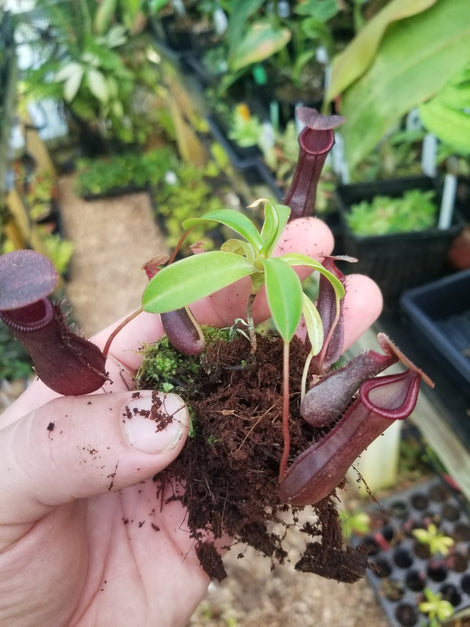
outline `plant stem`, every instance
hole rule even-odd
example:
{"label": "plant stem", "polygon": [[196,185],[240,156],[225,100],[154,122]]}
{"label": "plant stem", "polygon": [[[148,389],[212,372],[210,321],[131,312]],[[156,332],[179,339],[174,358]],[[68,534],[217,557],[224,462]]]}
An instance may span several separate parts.
{"label": "plant stem", "polygon": [[253,355],[256,353],[257,343],[254,323],[253,318],[253,308],[254,302],[256,295],[255,293],[251,293],[248,300],[246,314],[251,346],[250,354]]}
{"label": "plant stem", "polygon": [[284,342],[283,351],[283,397],[282,420],[284,447],[279,470],[279,480],[282,481],[287,469],[287,465],[290,452],[289,412],[289,352],[290,346],[289,342]]}
{"label": "plant stem", "polygon": [[184,242],[184,241],[190,232],[194,227],[191,227],[191,228],[184,231],[177,244],[175,248],[166,265],[169,265],[173,263]]}
{"label": "plant stem", "polygon": [[312,351],[311,351],[307,357],[307,358],[304,365],[301,382],[301,399],[300,397],[301,402],[302,402],[306,392],[307,381],[308,373],[312,359],[314,355]]}
{"label": "plant stem", "polygon": [[102,352],[105,358],[107,358],[110,346],[112,342],[119,332],[131,321],[138,315],[143,312],[143,308],[140,307],[128,316],[112,331],[107,340]]}

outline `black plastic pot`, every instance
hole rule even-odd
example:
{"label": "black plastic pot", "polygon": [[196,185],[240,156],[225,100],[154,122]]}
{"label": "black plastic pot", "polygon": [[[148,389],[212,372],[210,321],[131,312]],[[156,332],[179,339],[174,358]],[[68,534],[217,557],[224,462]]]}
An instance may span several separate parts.
{"label": "black plastic pot", "polygon": [[[435,181],[426,177],[417,177],[395,180],[389,180],[340,186],[337,190],[338,202],[342,217],[345,253],[358,259],[358,263],[345,268],[345,272],[359,272],[368,275],[378,283],[382,291],[386,308],[398,309],[400,294],[407,289],[433,280],[444,275],[446,255],[453,240],[463,227],[463,222],[455,211],[450,228],[442,230],[435,228],[419,231],[376,236],[360,236],[353,233],[347,222],[347,215],[350,210],[351,205],[365,200],[369,201],[378,194],[395,197],[399,197],[406,191],[414,189],[439,191]],[[436,199],[440,206],[440,193]]]}
{"label": "black plastic pot", "polygon": [[401,306],[408,316],[417,334],[421,339],[423,344],[433,351],[437,350],[445,358],[445,362],[452,370],[453,374],[462,384],[467,386],[470,382],[470,270],[465,270],[407,291],[402,295]]}
{"label": "black plastic pot", "polygon": [[256,167],[262,154],[257,146],[242,147],[228,137],[228,130],[219,117],[215,114],[209,114],[207,119],[211,132],[214,138],[222,147],[229,158],[232,165],[239,170]]}
{"label": "black plastic pot", "polygon": [[[353,537],[354,543],[363,545],[369,555],[372,567],[367,576],[392,627],[412,627],[427,624],[426,615],[420,612],[419,606],[424,596],[424,590],[429,589],[447,599],[457,611],[470,604],[470,558],[468,541],[464,539],[470,532],[470,519],[452,490],[437,477],[412,489],[400,492],[372,507],[368,512],[372,521],[371,532],[365,537]],[[426,528],[432,522],[446,535],[454,538],[455,544],[448,556],[429,556],[419,550],[425,546],[418,543],[412,532],[417,527]]]}

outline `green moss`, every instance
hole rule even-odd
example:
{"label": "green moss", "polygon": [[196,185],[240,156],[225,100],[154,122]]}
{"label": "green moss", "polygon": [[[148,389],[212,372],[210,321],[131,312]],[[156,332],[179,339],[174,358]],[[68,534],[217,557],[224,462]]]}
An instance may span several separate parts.
{"label": "green moss", "polygon": [[[195,356],[190,356],[180,353],[170,345],[166,336],[159,341],[143,348],[143,362],[136,375],[137,386],[141,389],[151,389],[182,394],[194,385],[196,377],[204,363],[205,357],[205,352]],[[203,332],[207,346],[215,342],[229,340],[230,329],[218,329],[210,327],[203,327]]]}
{"label": "green moss", "polygon": [[[201,370],[205,368],[206,353],[204,350],[200,355],[194,356],[184,355],[172,347],[166,336],[154,344],[146,346],[142,349],[143,355],[143,361],[136,375],[136,384],[139,389],[150,389],[179,394],[188,401],[197,390],[196,380]],[[207,346],[220,341],[228,341],[230,337],[230,329],[218,329],[211,327],[203,327],[203,332]],[[197,429],[197,414],[189,404],[190,422],[189,437],[195,437]],[[215,444],[215,439],[210,443]]]}
{"label": "green moss", "polygon": [[137,386],[142,389],[154,389],[168,392],[172,391],[180,394],[194,383],[195,376],[200,368],[200,360],[199,356],[189,356],[181,354],[169,344],[167,337],[163,337],[159,342],[145,347],[143,360],[142,364],[137,373],[136,378]]}

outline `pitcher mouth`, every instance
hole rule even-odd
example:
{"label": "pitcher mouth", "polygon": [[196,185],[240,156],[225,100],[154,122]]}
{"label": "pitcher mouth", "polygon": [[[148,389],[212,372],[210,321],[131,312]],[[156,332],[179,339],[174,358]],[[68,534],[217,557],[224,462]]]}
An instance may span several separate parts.
{"label": "pitcher mouth", "polygon": [[0,318],[12,329],[24,333],[33,333],[45,327],[50,324],[54,317],[54,309],[52,304],[46,297],[29,305],[11,310],[4,310],[0,312]]}

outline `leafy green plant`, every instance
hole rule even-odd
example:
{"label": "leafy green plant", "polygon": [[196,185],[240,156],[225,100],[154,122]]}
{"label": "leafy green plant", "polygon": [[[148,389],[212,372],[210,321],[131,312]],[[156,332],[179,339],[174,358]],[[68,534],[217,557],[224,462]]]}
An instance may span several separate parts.
{"label": "leafy green plant", "polygon": [[269,11],[268,4],[265,0],[248,0],[240,4],[227,3],[226,7],[229,13],[229,21],[227,33],[229,67],[232,72],[236,72],[268,58],[286,46],[291,37],[290,32],[281,22],[275,11]]}
{"label": "leafy green plant", "polygon": [[346,156],[350,169],[354,168],[376,145],[397,120],[413,108],[437,94],[445,85],[451,76],[455,75],[468,65],[470,58],[470,31],[467,18],[468,6],[466,0],[420,0],[412,3],[407,0],[390,0],[373,18],[369,20],[348,45],[333,59],[331,79],[324,103],[325,110],[340,97],[340,112],[347,120],[342,130],[345,146]]}
{"label": "leafy green plant", "polygon": [[[178,163],[167,172],[167,176],[162,178],[151,190],[157,220],[163,220],[166,233],[166,239],[169,246],[174,248],[178,243],[181,236],[181,224],[190,217],[198,217],[208,211],[223,209],[226,205],[223,194],[223,187],[218,179],[220,172],[218,165],[214,162],[210,162],[205,168],[201,169],[189,163]],[[203,239],[206,250],[214,247],[214,241],[201,224],[190,231],[188,235],[187,244],[194,244]]]}
{"label": "leafy green plant", "polygon": [[450,549],[455,543],[453,539],[445,534],[437,528],[435,524],[431,523],[426,529],[416,529],[412,531],[413,535],[418,541],[419,543],[427,545],[432,556],[433,555],[439,554],[444,556],[448,555]]}
{"label": "leafy green plant", "polygon": [[421,158],[422,144],[425,134],[425,130],[397,130],[390,133],[382,139],[374,151],[369,153],[350,173],[351,181],[373,181],[384,179],[417,176],[422,175]]}
{"label": "leafy green plant", "polygon": [[[66,110],[74,120],[86,125],[98,135],[107,140],[111,139],[126,143],[134,142],[143,143],[152,131],[155,121],[152,111],[156,106],[149,106],[150,102],[155,103],[162,82],[158,78],[158,68],[151,60],[148,53],[150,43],[137,29],[140,2],[126,3],[115,0],[99,3],[89,0],[77,2],[63,2],[55,0],[37,0],[34,10],[18,13],[15,17],[18,28],[35,49],[39,63],[24,72],[24,83],[26,94],[35,99],[51,97],[63,103]],[[142,101],[148,103],[144,111],[141,107]]]}
{"label": "leafy green plant", "polygon": [[456,75],[431,99],[419,106],[419,113],[422,122],[429,132],[433,133],[442,141],[452,148],[456,154],[467,156],[470,152],[469,140],[470,136],[470,67],[466,67]]}
{"label": "leafy green plant", "polygon": [[143,153],[126,153],[103,159],[81,159],[76,162],[78,171],[75,183],[75,190],[80,195],[105,195],[110,192],[127,188],[139,189],[160,183],[166,172],[177,164],[176,155],[170,147],[163,146]]}
{"label": "leafy green plant", "polygon": [[262,124],[257,116],[250,113],[249,107],[246,104],[242,103],[235,107],[231,120],[229,132],[229,138],[237,143],[240,147],[246,147],[257,146],[260,142],[260,138],[262,135]]}
{"label": "leafy green plant", "polygon": [[444,621],[450,618],[454,612],[454,609],[452,605],[449,601],[442,599],[442,594],[433,592],[430,588],[425,588],[424,592],[425,600],[420,603],[418,607],[420,611],[428,616],[429,620],[428,627],[439,627],[442,623]]}
{"label": "leafy green plant", "polygon": [[292,4],[289,12],[285,13],[278,2],[272,3],[266,0],[248,0],[242,3],[221,2],[228,15],[228,27],[223,43],[228,61],[228,71],[221,84],[222,90],[226,89],[241,77],[251,72],[255,81],[264,84],[267,80],[266,71],[279,82],[300,87],[306,86],[311,90],[313,80],[318,76],[322,88],[324,68],[316,59],[317,51],[322,47],[331,57],[337,48],[337,43],[334,32],[334,20],[341,14],[345,14],[350,8],[334,0],[325,0],[320,3],[316,0],[308,0]]}
{"label": "leafy green plant", "polygon": [[145,311],[161,314],[181,309],[195,301],[235,282],[244,277],[250,276],[252,287],[246,314],[246,323],[252,347],[252,353],[256,352],[256,338],[252,310],[255,296],[264,285],[273,322],[284,343],[283,366],[283,430],[285,447],[280,466],[280,478],[285,474],[289,452],[289,346],[303,314],[305,318],[313,356],[320,351],[323,344],[323,329],[320,316],[314,305],[303,291],[299,278],[292,266],[306,266],[316,270],[328,278],[335,292],[337,312],[339,316],[339,302],[344,294],[344,288],[339,279],[314,259],[302,254],[289,253],[276,257],[271,256],[289,217],[290,209],[283,205],[276,205],[267,200],[256,203],[264,202],[265,220],[260,232],[251,220],[242,214],[231,210],[213,211],[205,214],[201,217],[188,219],[182,224],[187,232],[199,225],[221,224],[231,228],[241,239],[228,239],[219,250],[196,255],[166,266],[153,277],[143,293],[143,307]]}
{"label": "leafy green plant", "polygon": [[35,170],[30,173],[20,159],[13,164],[16,187],[26,206],[30,218],[34,221],[38,221],[48,217],[53,209],[53,202],[57,197],[58,193],[56,177],[52,172],[46,171],[39,172]]}
{"label": "leafy green plant", "polygon": [[340,511],[340,521],[344,537],[349,539],[353,534],[362,535],[369,533],[370,529],[370,516],[365,512],[360,510],[353,512],[346,510]]}
{"label": "leafy green plant", "polygon": [[348,225],[355,234],[362,236],[379,235],[420,230],[433,227],[436,223],[437,207],[433,201],[434,191],[409,190],[399,198],[384,196],[375,196],[372,201],[365,201],[351,206],[351,211],[346,217]]}
{"label": "leafy green plant", "polygon": [[41,228],[42,239],[45,249],[46,256],[51,260],[59,274],[63,276],[66,274],[70,263],[74,248],[74,243],[67,239],[63,238],[60,234],[48,232],[46,228]]}
{"label": "leafy green plant", "polygon": [[16,340],[4,323],[0,321],[0,379],[5,379],[9,381],[14,381],[18,379],[23,379],[29,377],[32,373],[31,360],[28,353],[21,343]]}

